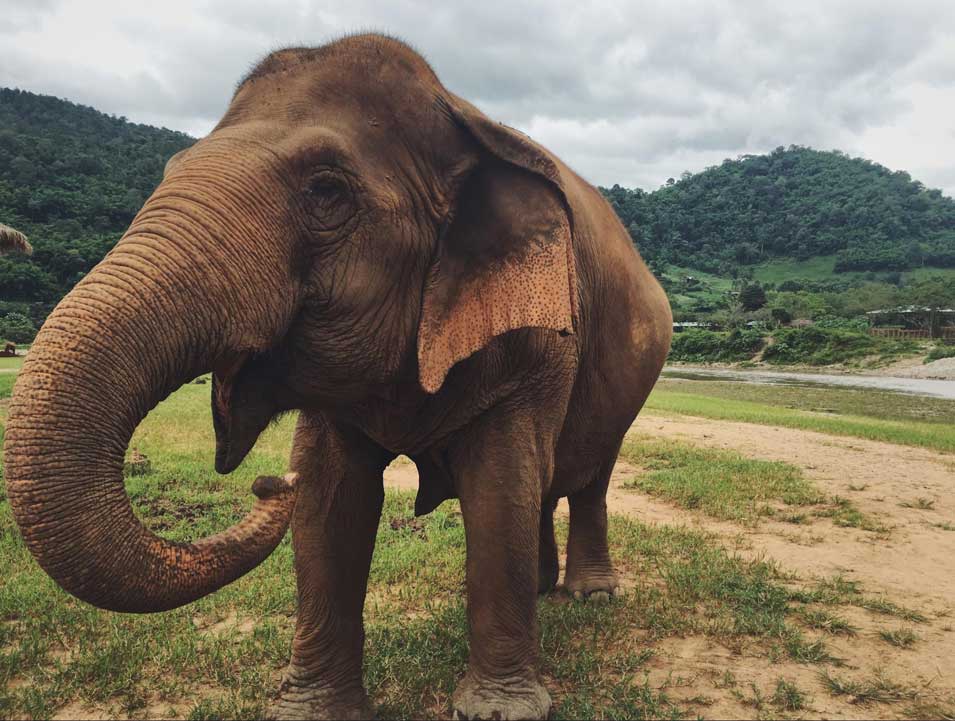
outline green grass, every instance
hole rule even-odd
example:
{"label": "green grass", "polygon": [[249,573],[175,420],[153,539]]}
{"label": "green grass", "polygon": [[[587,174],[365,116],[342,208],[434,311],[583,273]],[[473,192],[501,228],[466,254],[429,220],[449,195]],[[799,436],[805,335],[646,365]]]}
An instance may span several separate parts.
{"label": "green grass", "polygon": [[12,370],[18,370],[22,365],[24,360],[24,356],[4,357],[0,357],[0,372],[8,372]]}
{"label": "green grass", "polygon": [[[626,487],[664,498],[688,509],[698,509],[715,518],[734,521],[750,526],[756,526],[760,519],[770,517],[787,523],[804,524],[818,517],[830,518],[836,525],[885,534],[888,528],[860,511],[847,499],[836,496],[828,497],[817,489],[796,466],[788,463],[747,458],[733,451],[703,448],[678,441],[630,435],[621,449],[620,457],[637,466],[641,472],[625,483]],[[792,507],[803,509],[799,512],[784,510]]]}
{"label": "green grass", "polygon": [[847,415],[886,420],[909,421],[955,425],[955,400],[951,400],[868,388],[855,388],[823,385],[819,386],[747,383],[713,380],[687,380],[663,376],[658,382],[654,390],[661,392],[689,393],[702,396],[737,400],[835,416]]}
{"label": "green grass", "polygon": [[754,278],[761,283],[769,283],[778,284],[786,280],[801,279],[816,281],[832,280],[841,276],[836,276],[833,272],[836,258],[835,254],[827,256],[815,256],[802,261],[793,259],[781,259],[757,265],[753,267]]}
{"label": "green grass", "polygon": [[919,695],[917,690],[889,679],[883,674],[878,673],[863,681],[854,681],[832,676],[827,670],[820,674],[820,678],[823,684],[833,696],[845,696],[850,704],[868,705],[872,703],[890,703],[908,700],[914,700]]}
{"label": "green grass", "polygon": [[621,450],[621,457],[644,470],[625,485],[671,500],[686,508],[697,508],[716,518],[752,523],[763,517],[776,514],[772,503],[781,503],[790,506],[804,506],[822,503],[824,498],[796,467],[786,463],[748,459],[735,452],[707,449],[671,440],[655,440],[648,437],[629,437]]}
{"label": "green grass", "polygon": [[883,630],[879,632],[879,636],[888,643],[899,648],[911,648],[920,637],[911,629],[902,628],[891,630]]}
{"label": "green grass", "polygon": [[[184,609],[153,616],[118,615],[99,611],[66,597],[31,561],[11,526],[8,507],[3,506],[2,571],[9,580],[0,595],[2,635],[0,716],[49,716],[67,703],[79,702],[132,714],[211,689],[212,697],[198,698],[182,712],[193,718],[254,718],[262,713],[287,656],[293,626],[294,586],[288,540],[258,570],[224,590]],[[746,561],[727,552],[704,533],[666,526],[653,527],[619,517],[611,517],[611,552],[639,582],[625,598],[606,604],[570,602],[558,595],[539,603],[543,675],[555,699],[555,718],[679,718],[682,708],[647,681],[645,671],[656,643],[670,635],[700,634],[729,641],[740,636],[768,645],[779,644],[793,660],[814,664],[830,658],[822,642],[804,639],[777,571],[767,563]],[[410,494],[388,492],[369,586],[365,680],[383,718],[414,718],[447,712],[450,695],[467,662],[467,632],[463,590],[464,532],[454,503],[409,526],[414,504]],[[236,506],[227,496],[174,521],[165,535],[182,538],[233,519]],[[157,480],[150,477],[139,498],[166,497]],[[238,630],[244,619],[255,619],[251,632]]]}
{"label": "green grass", "polygon": [[858,510],[849,500],[839,496],[834,496],[829,499],[829,504],[827,508],[816,511],[815,515],[830,518],[836,526],[857,528],[875,533],[884,534],[890,530],[888,527]]}
{"label": "green grass", "polygon": [[[817,281],[845,280],[867,276],[866,271],[851,271],[837,274],[833,272],[836,259],[835,255],[813,256],[803,261],[792,259],[780,259],[753,266],[754,278],[760,282],[777,284],[793,279]],[[902,273],[903,282],[912,282],[926,277],[937,276],[949,277],[955,280],[955,269],[931,267],[913,269]],[[696,275],[691,269],[685,269],[687,274]]]}
{"label": "green grass", "polygon": [[810,628],[822,631],[831,635],[839,635],[849,637],[855,637],[859,630],[845,619],[827,609],[802,609],[801,616],[804,624]]}
{"label": "green grass", "polygon": [[747,401],[699,395],[691,392],[676,392],[661,388],[652,392],[644,408],[651,411],[792,428],[843,436],[850,436],[896,444],[923,447],[950,453],[955,452],[955,425],[929,422],[899,421],[863,416],[843,415],[835,416]]}
{"label": "green grass", "polygon": [[22,365],[23,361],[23,357],[0,357],[0,400],[10,397],[16,376],[16,373]]}
{"label": "green grass", "polygon": [[810,702],[811,698],[794,683],[781,678],[777,682],[776,688],[774,693],[770,700],[772,704],[782,711],[789,712],[794,712],[806,709]]}
{"label": "green grass", "polygon": [[[97,706],[134,711],[208,687],[218,690],[217,698],[198,700],[188,713],[195,718],[259,716],[288,652],[295,603],[288,541],[260,568],[224,591],[184,609],[153,616],[123,616],[101,612],[67,598],[30,561],[14,533],[4,535],[4,573],[14,574],[0,598],[4,630],[0,676],[7,690],[0,694],[0,714],[48,716],[65,704],[79,699]],[[642,580],[626,599],[608,604],[569,603],[558,597],[540,602],[542,668],[556,701],[555,717],[678,718],[681,710],[644,679],[642,671],[653,654],[653,641],[675,634],[699,633],[719,638],[740,635],[767,640],[782,639],[794,659],[810,663],[826,658],[817,643],[806,643],[788,621],[787,594],[770,565],[743,561],[722,550],[705,534],[667,527],[652,527],[615,517],[611,523],[612,549]],[[420,534],[393,520],[411,518],[413,503],[410,494],[388,493],[369,588],[366,682],[383,718],[404,718],[446,713],[449,696],[466,664],[466,620],[463,592],[464,534],[454,503],[419,522]],[[219,621],[236,617],[256,619],[252,633],[240,633],[234,624],[218,636],[207,631]],[[204,523],[200,516],[177,522],[167,535],[185,536]],[[232,502],[215,505],[226,518],[233,515]]]}
{"label": "green grass", "polygon": [[[864,609],[872,613],[898,618],[913,623],[925,623],[929,620],[922,612],[896,604],[885,597],[865,594],[860,587],[859,583],[839,575],[817,581],[815,585],[809,588],[794,589],[790,596],[791,600],[802,604],[813,605],[822,605],[827,607],[848,606]],[[804,618],[804,622],[810,627],[819,627],[812,618],[813,610],[809,608],[803,608],[800,612]]]}
{"label": "green grass", "polygon": [[927,278],[935,276],[940,276],[950,280],[955,281],[955,268],[941,268],[928,266],[914,269],[903,273],[903,280],[909,282],[916,280]]}

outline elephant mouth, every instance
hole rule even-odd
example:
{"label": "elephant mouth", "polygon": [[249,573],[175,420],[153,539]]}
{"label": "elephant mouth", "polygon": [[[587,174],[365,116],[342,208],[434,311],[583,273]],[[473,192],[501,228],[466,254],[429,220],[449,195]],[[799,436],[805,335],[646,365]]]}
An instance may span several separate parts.
{"label": "elephant mouth", "polygon": [[216,439],[215,469],[218,473],[227,474],[238,468],[253,446],[261,433],[277,413],[286,410],[279,401],[276,387],[266,359],[249,351],[239,351],[220,356],[213,365],[212,398],[212,416]]}

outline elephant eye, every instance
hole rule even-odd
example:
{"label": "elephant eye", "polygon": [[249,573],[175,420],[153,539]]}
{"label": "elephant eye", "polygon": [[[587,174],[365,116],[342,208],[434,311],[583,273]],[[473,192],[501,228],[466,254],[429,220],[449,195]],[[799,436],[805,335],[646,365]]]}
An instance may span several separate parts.
{"label": "elephant eye", "polygon": [[311,200],[313,211],[320,226],[326,230],[337,228],[351,217],[353,208],[351,189],[346,179],[339,174],[329,170],[322,170],[311,177],[308,182],[306,192]]}

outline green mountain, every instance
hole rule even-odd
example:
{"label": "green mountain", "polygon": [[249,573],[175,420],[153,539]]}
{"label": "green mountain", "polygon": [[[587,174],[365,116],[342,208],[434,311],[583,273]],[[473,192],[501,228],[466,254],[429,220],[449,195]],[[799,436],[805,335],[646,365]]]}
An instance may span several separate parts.
{"label": "green mountain", "polygon": [[[894,303],[955,302],[955,201],[910,179],[909,175],[839,153],[793,146],[764,155],[740,157],[694,175],[688,173],[653,192],[616,187],[603,189],[642,252],[662,280],[679,317],[694,318],[736,313],[738,292],[758,281],[767,291],[762,316],[777,308],[794,317],[855,316],[869,309]],[[166,159],[195,140],[183,133],[132,123],[65,100],[0,87],[0,221],[27,233],[35,249],[33,257],[0,256],[0,336],[23,338],[40,325],[53,306],[112,247],[161,178]]]}
{"label": "green mountain", "polygon": [[32,257],[0,256],[0,317],[12,312],[28,315],[38,326],[54,304],[111,249],[160,180],[167,157],[195,142],[193,138],[179,132],[132,123],[65,100],[14,89],[0,88],[0,221],[28,234],[35,251]]}
{"label": "green mountain", "polygon": [[657,191],[629,190],[616,185],[605,192],[645,257],[657,262],[688,266],[727,277],[735,275],[740,267],[782,258],[804,260],[817,256],[835,256],[834,271],[902,271],[921,266],[955,267],[955,201],[935,189],[928,189],[903,171],[892,171],[873,162],[836,151],[825,152],[792,145],[787,149],[780,147],[767,155],[746,155],[668,183]]}

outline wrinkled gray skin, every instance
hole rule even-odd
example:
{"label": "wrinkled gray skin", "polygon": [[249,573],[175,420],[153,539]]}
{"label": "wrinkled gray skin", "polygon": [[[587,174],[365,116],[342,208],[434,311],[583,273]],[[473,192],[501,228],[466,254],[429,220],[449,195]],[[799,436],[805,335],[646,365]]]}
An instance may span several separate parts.
{"label": "wrinkled gray skin", "polygon": [[[257,565],[281,539],[291,521],[300,602],[291,662],[271,713],[282,718],[365,718],[373,714],[361,680],[364,595],[383,496],[382,471],[398,453],[409,454],[421,473],[417,512],[426,513],[447,497],[459,497],[466,529],[470,656],[468,669],[453,698],[457,715],[472,718],[545,718],[551,702],[537,675],[536,594],[554,588],[559,572],[551,515],[558,498],[567,496],[571,512],[565,587],[580,595],[616,593],[618,581],[607,551],[606,487],[621,440],[658,376],[668,347],[671,321],[668,303],[605,200],[558,159],[519,133],[495,123],[445,89],[419,55],[395,40],[364,34],[318,48],[272,53],[240,86],[225,116],[211,134],[170,161],[165,178],[114,250],[58,306],[39,334],[14,390],[4,457],[9,499],[27,544],[45,570],[73,595],[105,608],[139,613],[177,607],[213,591]],[[218,471],[235,469],[273,416],[287,409],[301,409],[288,477],[258,479],[254,511],[228,532],[190,544],[169,543],[146,530],[132,512],[122,481],[122,462],[131,434],[152,406],[189,379],[212,370]]]}

